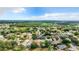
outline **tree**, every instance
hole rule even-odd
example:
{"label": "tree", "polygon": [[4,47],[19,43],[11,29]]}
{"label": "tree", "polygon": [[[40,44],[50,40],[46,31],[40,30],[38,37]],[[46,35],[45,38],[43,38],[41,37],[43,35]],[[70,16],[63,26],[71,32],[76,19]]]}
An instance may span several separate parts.
{"label": "tree", "polygon": [[68,45],[66,44],[70,44],[71,43],[71,39],[67,38],[65,39],[63,39],[62,43]]}
{"label": "tree", "polygon": [[79,45],[79,41],[77,40],[72,40],[74,44],[75,43],[78,47]]}
{"label": "tree", "polygon": [[16,35],[14,34],[10,35],[6,38],[14,40],[16,39]]}
{"label": "tree", "polygon": [[75,32],[74,35],[79,35],[79,32]]}
{"label": "tree", "polygon": [[32,43],[31,45],[31,49],[34,49],[38,47],[39,46],[35,43]]}
{"label": "tree", "polygon": [[45,42],[45,47],[49,47],[49,43],[46,39]]}
{"label": "tree", "polygon": [[34,40],[38,37],[37,36],[36,34],[32,34],[33,41]]}
{"label": "tree", "polygon": [[50,44],[49,43],[46,39],[44,42],[41,42],[41,48],[48,48]]}
{"label": "tree", "polygon": [[14,47],[13,50],[16,51],[21,51],[27,49],[22,45],[18,45]]}
{"label": "tree", "polygon": [[52,51],[53,50],[53,46],[49,45],[48,48],[49,51]]}

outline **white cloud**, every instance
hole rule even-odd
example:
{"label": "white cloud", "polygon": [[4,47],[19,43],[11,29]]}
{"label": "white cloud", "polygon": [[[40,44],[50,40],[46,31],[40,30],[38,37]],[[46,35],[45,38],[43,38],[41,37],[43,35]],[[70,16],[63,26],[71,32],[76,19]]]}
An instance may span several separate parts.
{"label": "white cloud", "polygon": [[15,13],[21,13],[25,11],[25,8],[18,7],[16,8],[12,8],[12,12]]}
{"label": "white cloud", "polygon": [[[13,18],[17,19],[16,18],[20,19],[29,20],[79,20],[79,13],[72,12],[72,13],[65,12],[63,13],[46,13],[42,15],[38,16],[33,16],[27,17],[29,16],[24,17],[26,16],[20,17],[21,16],[17,17],[17,16]],[[21,13],[25,11],[26,9],[22,7],[7,7],[9,8],[5,7],[1,7],[0,10],[0,16],[3,16],[4,13],[5,15],[5,12],[9,11],[10,12],[17,13]],[[0,18],[1,20],[1,17]],[[4,17],[3,18],[4,20]],[[10,18],[11,18],[11,17],[10,16]]]}
{"label": "white cloud", "polygon": [[25,11],[25,8],[19,7],[0,7],[0,16],[4,14],[5,14],[5,12],[9,11],[15,13],[21,13]]}
{"label": "white cloud", "polygon": [[46,14],[39,16],[32,16],[28,19],[38,20],[36,19],[41,20],[79,20],[79,13],[46,13]]}

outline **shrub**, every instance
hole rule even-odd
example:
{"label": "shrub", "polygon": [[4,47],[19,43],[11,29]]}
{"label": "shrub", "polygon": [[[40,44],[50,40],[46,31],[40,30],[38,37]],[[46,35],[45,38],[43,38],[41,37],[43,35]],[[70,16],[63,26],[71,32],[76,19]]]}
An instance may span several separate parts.
{"label": "shrub", "polygon": [[20,51],[25,50],[25,47],[22,45],[17,46],[19,45],[16,46],[12,49],[15,51]]}
{"label": "shrub", "polygon": [[41,48],[45,48],[49,47],[49,43],[46,39],[44,42],[41,42]]}
{"label": "shrub", "polygon": [[31,49],[37,48],[39,46],[35,43],[32,43],[31,45]]}
{"label": "shrub", "polygon": [[73,40],[74,43],[78,46],[79,46],[79,41],[75,40]]}
{"label": "shrub", "polygon": [[71,43],[71,40],[67,38],[63,40],[62,43],[67,45],[67,44]]}
{"label": "shrub", "polygon": [[48,48],[49,51],[52,51],[53,50],[53,46],[49,45]]}
{"label": "shrub", "polygon": [[79,32],[75,32],[74,35],[79,35]]}
{"label": "shrub", "polygon": [[32,34],[33,41],[34,40],[37,38],[36,34]]}

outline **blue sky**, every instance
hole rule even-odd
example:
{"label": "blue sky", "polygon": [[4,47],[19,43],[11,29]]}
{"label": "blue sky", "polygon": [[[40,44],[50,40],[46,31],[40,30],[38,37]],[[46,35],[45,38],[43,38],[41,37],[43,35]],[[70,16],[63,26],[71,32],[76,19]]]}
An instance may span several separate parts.
{"label": "blue sky", "polygon": [[0,20],[79,20],[79,8],[77,7],[71,7],[73,8],[69,7],[8,7],[10,8],[4,7],[5,8],[0,7]]}

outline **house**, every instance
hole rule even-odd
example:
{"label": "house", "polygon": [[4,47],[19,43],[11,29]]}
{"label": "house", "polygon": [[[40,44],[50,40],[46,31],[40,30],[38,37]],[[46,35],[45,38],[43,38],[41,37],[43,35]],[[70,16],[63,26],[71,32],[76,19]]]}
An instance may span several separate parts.
{"label": "house", "polygon": [[22,44],[22,45],[26,47],[30,47],[33,41],[34,40],[26,40],[20,44]]}
{"label": "house", "polygon": [[68,47],[64,44],[60,45],[57,45],[58,49],[62,50],[63,49],[67,48]]}
{"label": "house", "polygon": [[62,42],[61,38],[57,36],[52,38],[52,43],[50,44],[58,44]]}
{"label": "house", "polygon": [[3,35],[0,35],[0,40],[4,40],[5,39]]}

